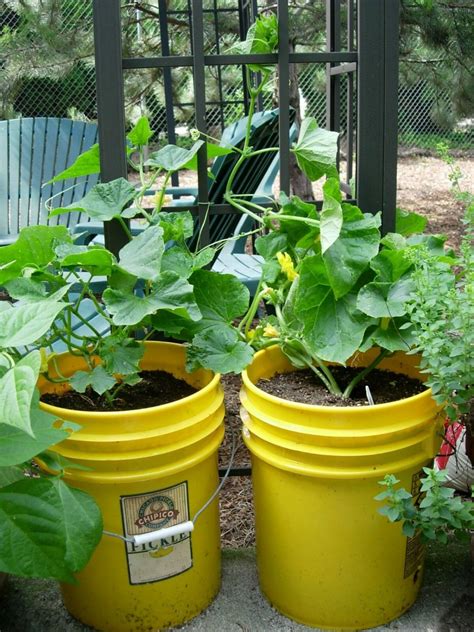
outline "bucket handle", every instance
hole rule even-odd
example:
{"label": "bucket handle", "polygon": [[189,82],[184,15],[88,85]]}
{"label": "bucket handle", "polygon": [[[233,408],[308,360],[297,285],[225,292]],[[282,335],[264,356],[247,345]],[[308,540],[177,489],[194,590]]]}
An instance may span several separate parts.
{"label": "bucket handle", "polygon": [[195,524],[200,515],[209,507],[220,492],[228,477],[233,464],[236,451],[236,444],[235,433],[231,425],[229,427],[231,434],[231,453],[228,466],[219,484],[207,501],[204,504],[195,514],[191,520],[161,529],[142,534],[130,536],[126,536],[108,531],[104,530],[102,534],[118,538],[124,541],[139,545],[150,543],[160,539],[164,539],[171,536],[184,535],[190,533],[194,530]]}

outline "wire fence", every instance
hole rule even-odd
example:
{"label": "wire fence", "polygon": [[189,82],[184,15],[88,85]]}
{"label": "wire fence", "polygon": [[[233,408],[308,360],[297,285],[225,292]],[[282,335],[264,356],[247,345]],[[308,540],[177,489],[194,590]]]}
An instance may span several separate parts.
{"label": "wire fence", "polygon": [[[49,116],[93,120],[97,117],[93,47],[92,0],[0,0],[0,118]],[[450,89],[426,80],[420,71],[418,78],[412,71],[410,83],[400,83],[398,99],[399,145],[407,147],[434,148],[439,141],[448,142],[452,148],[467,149],[474,147],[474,118],[457,119]],[[168,0],[167,43],[162,42],[159,19],[159,0],[144,2],[124,2],[122,7],[124,56],[136,56],[141,53],[188,55],[192,53],[189,0]],[[147,114],[159,136],[165,137],[167,133],[166,99],[163,71],[155,69],[124,72],[126,115],[129,124],[142,114]],[[244,94],[241,67],[209,67],[206,78],[207,114],[208,127],[218,135],[223,127],[243,116],[245,111]],[[224,52],[240,39],[239,24],[239,2],[235,0],[205,0],[205,38],[207,54]],[[186,129],[194,126],[193,87],[191,69],[180,68],[171,71],[173,114],[179,144],[187,142]],[[301,109],[306,116],[313,116],[324,125],[326,103],[324,66],[305,65],[297,69]],[[276,97],[269,91],[263,98],[262,107],[273,107]],[[343,137],[347,124],[348,108],[342,108],[341,129]],[[345,103],[347,88],[341,81],[341,104]]]}

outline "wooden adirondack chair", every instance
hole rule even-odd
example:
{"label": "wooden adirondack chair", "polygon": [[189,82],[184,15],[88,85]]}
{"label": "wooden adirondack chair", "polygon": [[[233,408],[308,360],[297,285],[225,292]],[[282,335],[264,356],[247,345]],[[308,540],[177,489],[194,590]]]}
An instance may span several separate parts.
{"label": "wooden adirondack chair", "polygon": [[78,213],[71,213],[48,220],[48,212],[44,203],[51,198],[52,207],[65,206],[83,197],[88,190],[99,180],[97,175],[77,178],[45,185],[52,177],[74,162],[77,156],[97,142],[97,125],[63,118],[22,118],[10,120],[0,121],[0,151],[4,159],[0,173],[0,246],[9,244],[15,241],[21,228],[35,224],[52,225],[63,224],[71,228],[82,219]]}

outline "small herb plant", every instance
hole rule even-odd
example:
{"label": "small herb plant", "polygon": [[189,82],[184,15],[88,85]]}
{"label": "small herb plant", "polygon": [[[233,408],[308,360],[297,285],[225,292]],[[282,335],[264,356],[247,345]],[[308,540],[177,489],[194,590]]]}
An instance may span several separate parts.
{"label": "small herb plant", "polygon": [[[459,537],[469,537],[469,531],[474,530],[474,503],[464,501],[458,496],[454,496],[455,490],[443,486],[447,476],[445,471],[438,471],[425,467],[423,469],[425,476],[421,481],[420,498],[415,500],[410,493],[403,488],[396,488],[399,481],[394,475],[387,475],[379,484],[387,488],[374,498],[387,503],[377,511],[393,522],[403,521],[403,533],[408,537],[412,537],[419,532],[424,541],[435,540],[446,544],[450,533],[454,533]],[[474,488],[471,493],[474,497]]]}

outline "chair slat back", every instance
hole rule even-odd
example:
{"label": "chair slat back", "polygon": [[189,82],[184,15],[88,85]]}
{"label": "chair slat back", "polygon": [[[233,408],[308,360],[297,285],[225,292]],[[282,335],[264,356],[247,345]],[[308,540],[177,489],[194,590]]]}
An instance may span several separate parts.
{"label": "chair slat back", "polygon": [[97,141],[97,128],[95,124],[50,117],[39,117],[0,121],[0,150],[6,158],[6,165],[1,169],[0,184],[0,245],[14,241],[22,227],[39,224],[61,224],[72,226],[82,219],[77,213],[60,216],[48,220],[48,212],[45,204],[50,199],[51,207],[65,206],[82,197],[99,180],[97,175],[78,178],[45,185],[55,175],[73,163],[79,154],[88,149]]}

